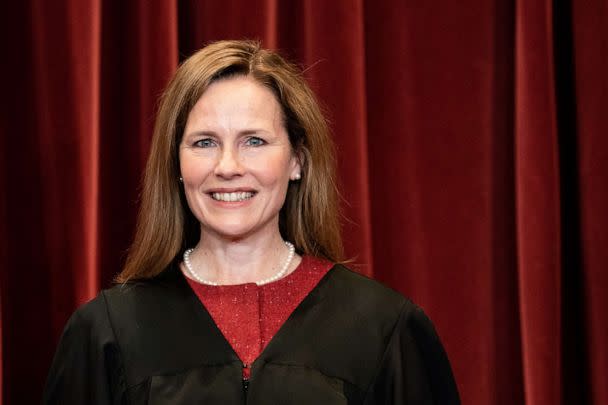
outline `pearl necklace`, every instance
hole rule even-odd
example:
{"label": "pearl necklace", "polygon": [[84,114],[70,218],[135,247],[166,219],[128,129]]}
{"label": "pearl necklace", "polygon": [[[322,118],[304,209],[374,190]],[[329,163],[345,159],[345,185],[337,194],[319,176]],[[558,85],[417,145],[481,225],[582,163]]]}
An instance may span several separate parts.
{"label": "pearl necklace", "polygon": [[[285,240],[285,245],[288,247],[289,251],[287,258],[285,262],[279,272],[272,276],[268,278],[255,282],[258,286],[270,283],[279,279],[282,278],[287,271],[293,259],[295,252],[295,248],[293,244]],[[191,264],[190,258],[190,254],[195,250],[193,248],[185,251],[183,255],[183,261],[187,270],[199,283],[214,286],[218,286],[219,284],[215,282],[206,280],[200,277],[194,270]]]}

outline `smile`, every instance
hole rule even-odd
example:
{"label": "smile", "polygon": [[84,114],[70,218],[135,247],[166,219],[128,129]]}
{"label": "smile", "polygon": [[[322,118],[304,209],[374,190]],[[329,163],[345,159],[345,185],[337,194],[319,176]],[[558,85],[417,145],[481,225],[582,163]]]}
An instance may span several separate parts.
{"label": "smile", "polygon": [[254,192],[232,192],[230,193],[211,193],[211,196],[214,200],[228,202],[238,202],[248,200],[254,196]]}

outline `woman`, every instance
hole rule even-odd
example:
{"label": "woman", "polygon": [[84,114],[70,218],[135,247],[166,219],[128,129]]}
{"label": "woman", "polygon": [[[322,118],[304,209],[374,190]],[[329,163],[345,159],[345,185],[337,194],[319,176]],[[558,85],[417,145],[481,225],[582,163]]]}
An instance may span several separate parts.
{"label": "woman", "polygon": [[68,323],[54,359],[45,391],[45,403],[108,404],[112,403],[149,404],[453,404],[459,402],[449,363],[431,324],[421,310],[405,298],[378,283],[351,272],[340,264],[342,249],[339,233],[333,156],[328,129],[314,97],[297,68],[285,62],[280,56],[250,41],[221,41],[205,47],[181,65],[162,97],[147,169],[136,237],[118,286],[102,292],[97,298],[77,310]]}

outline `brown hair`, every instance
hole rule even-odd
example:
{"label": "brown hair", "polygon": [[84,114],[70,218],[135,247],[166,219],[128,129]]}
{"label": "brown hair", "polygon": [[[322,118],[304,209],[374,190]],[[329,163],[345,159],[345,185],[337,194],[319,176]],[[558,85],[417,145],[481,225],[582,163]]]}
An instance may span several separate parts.
{"label": "brown hair", "polygon": [[338,210],[338,196],[335,181],[335,165],[334,150],[326,120],[313,93],[306,83],[299,68],[287,62],[277,53],[261,48],[259,43],[254,41],[218,41],[203,48],[190,57],[179,67],[162,96],[154,130],[150,154],[145,170],[142,197],[134,239],[124,268],[117,278],[118,282],[154,277],[180,256],[185,249],[196,244],[200,236],[200,226],[186,202],[182,187],[179,183],[179,164],[178,149],[189,113],[209,85],[216,80],[237,75],[246,75],[272,90],[283,110],[286,127],[293,150],[299,158],[302,169],[301,181],[290,181],[285,202],[280,212],[280,231],[284,239],[293,242],[298,253],[317,256],[336,262],[340,261],[343,255]]}

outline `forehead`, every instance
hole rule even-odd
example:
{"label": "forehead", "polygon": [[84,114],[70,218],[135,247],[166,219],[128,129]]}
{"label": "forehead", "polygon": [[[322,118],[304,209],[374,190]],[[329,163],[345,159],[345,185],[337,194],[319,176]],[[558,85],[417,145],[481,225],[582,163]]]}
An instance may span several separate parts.
{"label": "forehead", "polygon": [[283,115],[282,109],[271,89],[259,83],[249,76],[237,76],[218,80],[213,83],[205,90],[188,115],[187,127],[194,124],[210,124],[216,121],[226,125],[227,121],[244,125],[251,121],[258,121],[281,122]]}

